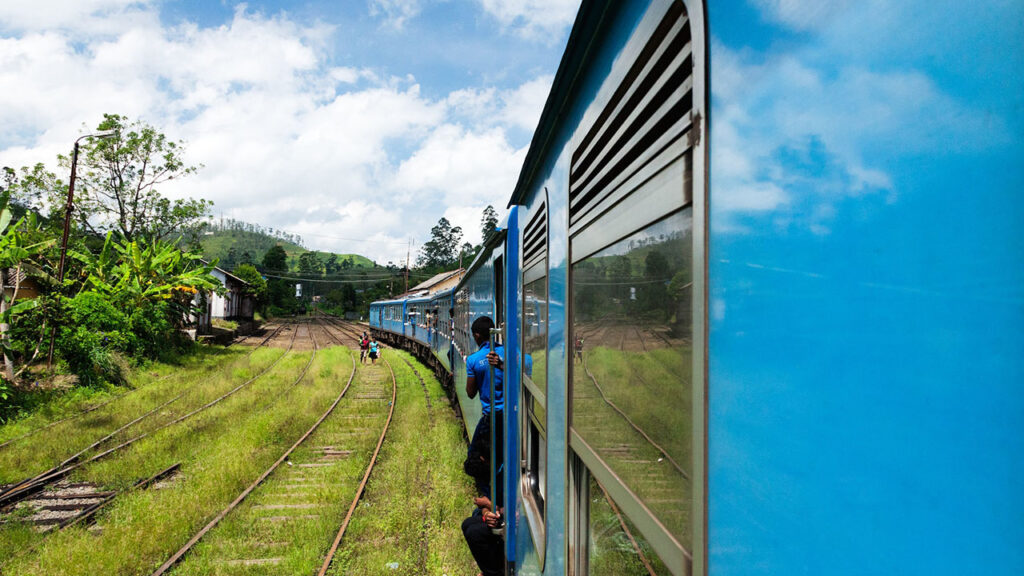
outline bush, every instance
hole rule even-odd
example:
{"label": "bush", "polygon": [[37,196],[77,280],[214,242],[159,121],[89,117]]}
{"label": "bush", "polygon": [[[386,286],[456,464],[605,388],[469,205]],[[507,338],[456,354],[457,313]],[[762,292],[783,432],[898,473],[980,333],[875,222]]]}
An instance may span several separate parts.
{"label": "bush", "polygon": [[65,320],[61,325],[56,343],[57,350],[66,363],[69,371],[79,377],[80,385],[95,386],[106,382],[121,383],[125,380],[127,363],[123,354],[130,353],[139,347],[139,341],[131,331],[128,317],[100,295],[93,292],[83,292],[64,303]]}
{"label": "bush", "polygon": [[170,304],[166,302],[146,303],[132,310],[128,324],[129,329],[136,339],[135,347],[129,351],[134,358],[158,358],[175,349],[177,331],[170,319],[171,315]]}

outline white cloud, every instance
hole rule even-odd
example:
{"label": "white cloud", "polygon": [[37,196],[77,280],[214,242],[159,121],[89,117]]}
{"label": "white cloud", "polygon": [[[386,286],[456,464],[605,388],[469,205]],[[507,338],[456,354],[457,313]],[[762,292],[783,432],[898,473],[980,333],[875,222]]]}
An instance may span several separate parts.
{"label": "white cloud", "polygon": [[93,37],[100,35],[115,34],[119,31],[140,25],[144,22],[151,22],[156,15],[150,8],[155,4],[154,0],[10,0],[0,3],[0,27],[23,31],[35,31],[47,29],[62,29],[77,34],[86,34]]}
{"label": "white cloud", "polygon": [[541,113],[554,79],[553,75],[544,75],[528,82],[513,91],[504,98],[505,107],[502,113],[502,118],[507,124],[518,127],[531,132],[537,128]]}
{"label": "white cloud", "polygon": [[447,102],[455,115],[461,119],[482,125],[502,126],[510,128],[517,128],[532,133],[536,128],[553,81],[553,75],[542,75],[511,90],[502,92],[494,88],[478,89],[466,89],[455,91],[448,96]]}
{"label": "white cloud", "polygon": [[825,2],[818,0],[754,0],[754,4],[761,10],[763,16],[772,21],[784,24],[798,30],[805,30],[819,28],[829,23],[843,11],[853,3],[849,0],[832,0]]}
{"label": "white cloud", "polygon": [[[479,223],[482,211],[489,204],[501,211],[514,187],[525,153],[525,149],[515,150],[509,144],[502,129],[496,127],[483,132],[469,131],[458,125],[443,125],[434,130],[419,149],[399,167],[394,183],[395,189],[411,201],[420,202],[428,198],[439,198],[446,214],[453,215],[449,220],[464,228],[466,241],[476,243],[480,242]],[[434,223],[428,222],[427,230]]]}
{"label": "white cloud", "polygon": [[386,25],[400,30],[408,20],[415,18],[422,11],[422,5],[421,0],[370,0],[370,8],[372,16],[379,16],[383,17]]}
{"label": "white cloud", "polygon": [[532,39],[553,41],[561,38],[562,31],[573,22],[580,5],[579,0],[477,0],[483,9],[498,20],[503,27],[514,31],[521,36]]}
{"label": "white cloud", "polygon": [[[713,49],[717,73],[713,91],[713,141],[711,149],[715,177],[712,208],[716,225],[725,230],[744,230],[744,218],[755,216],[768,217],[776,227],[798,226],[818,234],[828,234],[830,222],[836,218],[838,203],[851,196],[877,195],[889,203],[897,200],[891,169],[901,160],[896,155],[935,154],[949,149],[953,133],[958,146],[975,149],[996,146],[1009,140],[1006,128],[997,120],[945,94],[927,74],[915,69],[868,68],[855,63],[833,70],[825,49],[773,53],[765,56],[731,50],[715,40]],[[886,156],[874,153],[886,149]]]}
{"label": "white cloud", "polygon": [[[173,139],[185,139],[189,163],[204,165],[197,175],[163,185],[161,192],[170,197],[200,197],[215,201],[214,213],[304,235],[309,247],[363,254],[380,262],[403,261],[409,238],[421,246],[439,217],[445,215],[466,230],[466,240],[478,243],[480,213],[488,203],[502,211],[515,183],[526,150],[511,144],[507,130],[534,127],[551,77],[541,77],[508,91],[489,88],[455,91],[443,98],[424,97],[412,76],[392,77],[373,70],[334,66],[325,48],[333,40],[332,29],[319,25],[303,25],[283,16],[269,17],[241,6],[222,26],[206,27],[187,22],[162,26],[153,6],[114,1],[84,5],[79,14],[98,18],[113,11],[115,20],[130,12],[131,23],[113,33],[92,36],[48,22],[31,24],[48,28],[0,38],[0,164],[16,167],[43,162],[55,170],[55,154],[65,153],[82,130],[97,124],[105,111],[145,120]],[[11,27],[11,11],[0,12]]]}

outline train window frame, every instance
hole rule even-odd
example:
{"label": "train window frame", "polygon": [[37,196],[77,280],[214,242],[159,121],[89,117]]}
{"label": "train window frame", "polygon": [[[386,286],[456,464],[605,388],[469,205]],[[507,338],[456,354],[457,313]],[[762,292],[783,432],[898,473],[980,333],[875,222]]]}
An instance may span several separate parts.
{"label": "train window frame", "polygon": [[[574,428],[574,365],[567,361],[568,412],[567,440],[573,460],[580,464],[581,471],[570,470],[568,493],[584,499],[589,474],[595,478],[641,533],[673,574],[707,574],[707,517],[707,274],[708,164],[707,113],[708,85],[706,20],[703,3],[674,0],[653,3],[611,69],[594,102],[599,103],[586,111],[571,141],[570,194],[567,299],[566,342],[575,339],[574,265],[668,217],[690,208],[692,244],[690,248],[692,280],[690,299],[692,339],[690,400],[692,404],[691,445],[690,539],[684,548],[619,476],[599,457]],[[616,114],[628,114],[640,107],[615,104],[612,94],[630,90],[636,63],[653,53],[674,58],[672,65],[693,66],[689,78],[677,88],[690,100],[690,110],[679,117],[680,136],[658,135],[658,148],[631,150],[636,162],[628,165],[629,171],[607,172],[612,165],[595,168],[603,152],[593,144],[619,129],[606,123]],[[574,551],[569,573],[587,574],[586,546],[588,531],[585,507],[570,512],[570,551]],[[670,30],[683,30],[677,21],[665,24],[680,7],[689,26],[689,62],[683,61],[662,46],[651,52],[652,40]],[[648,92],[643,94],[644,103],[649,102]],[[577,171],[576,160],[583,158]]]}
{"label": "train window frame", "polygon": [[[546,558],[547,525],[546,502],[548,476],[547,467],[549,460],[547,430],[547,397],[526,373],[524,358],[522,375],[523,391],[521,398],[520,423],[520,444],[523,448],[520,470],[520,495],[537,556],[539,569],[543,570]],[[549,295],[549,276],[547,272],[548,261],[546,256],[523,273],[524,299],[521,322],[525,326],[526,321],[525,286],[542,281],[545,301]],[[543,338],[543,348],[547,350],[548,332],[545,327]],[[543,409],[543,420],[536,414],[535,403]],[[522,348],[524,356],[527,352],[525,344]],[[545,305],[546,314],[549,308]]]}

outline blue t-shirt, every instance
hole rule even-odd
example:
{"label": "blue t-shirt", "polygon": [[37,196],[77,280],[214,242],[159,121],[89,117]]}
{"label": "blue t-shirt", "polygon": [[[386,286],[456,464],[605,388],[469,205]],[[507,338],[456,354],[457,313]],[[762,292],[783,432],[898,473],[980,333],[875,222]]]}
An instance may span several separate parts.
{"label": "blue t-shirt", "polygon": [[[467,376],[473,376],[478,387],[484,415],[490,414],[491,404],[491,390],[489,378],[490,366],[486,356],[490,352],[489,343],[485,342],[478,351],[470,355],[467,359]],[[498,384],[495,396],[495,406],[498,411],[503,410],[503,371],[494,366],[495,378]],[[504,359],[504,350],[502,346],[498,346],[495,351],[502,360]]]}

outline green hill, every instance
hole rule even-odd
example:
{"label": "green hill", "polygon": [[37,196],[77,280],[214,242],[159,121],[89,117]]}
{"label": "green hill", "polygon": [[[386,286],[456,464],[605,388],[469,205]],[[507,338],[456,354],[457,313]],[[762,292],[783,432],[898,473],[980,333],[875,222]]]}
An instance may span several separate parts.
{"label": "green hill", "polygon": [[[267,250],[276,245],[282,246],[288,255],[288,264],[291,271],[299,271],[299,257],[308,250],[302,246],[302,240],[299,236],[247,223],[231,220],[209,223],[203,231],[200,241],[204,258],[208,260],[218,259],[218,266],[224,269],[231,270],[240,263],[251,262],[258,266]],[[339,268],[347,260],[351,262],[347,267],[353,269],[374,267],[374,263],[364,256],[355,254],[340,254],[314,250],[321,262],[327,263],[333,255]]]}

